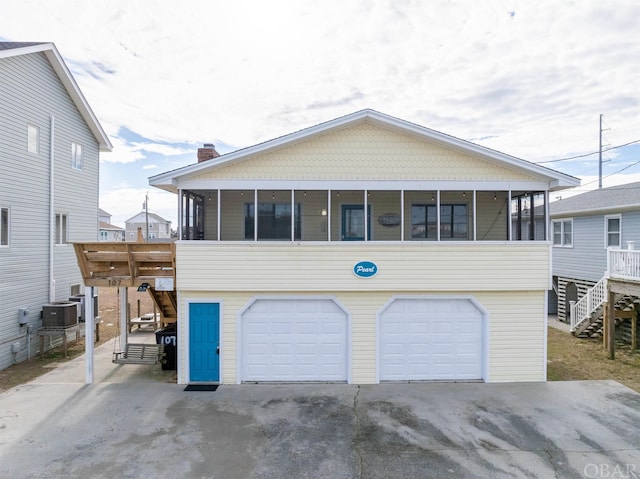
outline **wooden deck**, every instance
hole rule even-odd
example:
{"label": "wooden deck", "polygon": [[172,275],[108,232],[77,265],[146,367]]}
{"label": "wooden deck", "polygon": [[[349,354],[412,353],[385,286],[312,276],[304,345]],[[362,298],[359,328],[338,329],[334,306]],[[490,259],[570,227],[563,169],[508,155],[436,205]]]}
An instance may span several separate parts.
{"label": "wooden deck", "polygon": [[78,264],[86,286],[101,287],[137,287],[146,282],[153,286],[156,278],[173,278],[175,283],[175,245],[171,243],[98,242],[74,243]]}

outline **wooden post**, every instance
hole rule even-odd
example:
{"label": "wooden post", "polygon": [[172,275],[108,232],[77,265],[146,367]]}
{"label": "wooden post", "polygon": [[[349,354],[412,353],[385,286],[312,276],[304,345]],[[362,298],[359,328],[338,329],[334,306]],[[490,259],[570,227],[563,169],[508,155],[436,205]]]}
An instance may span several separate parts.
{"label": "wooden post", "polygon": [[608,297],[608,308],[607,306],[608,313],[606,318],[608,326],[607,348],[608,352],[608,358],[612,360],[615,359],[615,293],[609,290]]}
{"label": "wooden post", "polygon": [[609,313],[608,304],[606,301],[603,305],[603,312],[602,345],[603,349],[607,350],[608,340],[608,317]]}

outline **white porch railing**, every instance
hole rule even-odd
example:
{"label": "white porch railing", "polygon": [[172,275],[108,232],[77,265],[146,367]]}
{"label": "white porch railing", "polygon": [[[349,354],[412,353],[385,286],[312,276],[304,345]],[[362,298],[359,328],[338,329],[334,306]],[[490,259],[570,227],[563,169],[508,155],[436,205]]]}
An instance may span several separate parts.
{"label": "white porch railing", "polygon": [[591,316],[591,314],[607,300],[607,278],[604,277],[590,289],[588,291],[579,301],[571,304],[570,309],[571,331],[575,331],[577,325]]}
{"label": "white porch railing", "polygon": [[607,252],[607,274],[609,278],[621,279],[635,281],[640,281],[640,250],[633,250],[633,243],[629,242],[627,249],[613,248],[609,248]]}

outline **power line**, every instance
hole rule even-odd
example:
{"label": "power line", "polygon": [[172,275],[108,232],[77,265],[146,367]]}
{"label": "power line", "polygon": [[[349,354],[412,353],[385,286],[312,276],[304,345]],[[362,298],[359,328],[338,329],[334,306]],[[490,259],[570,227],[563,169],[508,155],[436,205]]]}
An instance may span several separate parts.
{"label": "power line", "polygon": [[[559,162],[564,161],[581,158],[593,155],[599,153],[599,150],[594,152],[588,153],[580,155],[552,160],[537,162],[537,164],[542,164]],[[623,147],[631,145],[631,144],[640,143],[640,139],[636,139],[638,140],[631,141],[627,143],[615,146],[610,147],[602,150],[604,152]]]}

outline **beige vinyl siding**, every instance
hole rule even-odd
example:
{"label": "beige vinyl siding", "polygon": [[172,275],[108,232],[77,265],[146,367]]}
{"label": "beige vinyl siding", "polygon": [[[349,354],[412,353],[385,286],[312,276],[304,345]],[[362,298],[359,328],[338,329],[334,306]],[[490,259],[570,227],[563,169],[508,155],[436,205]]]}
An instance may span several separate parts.
{"label": "beige vinyl siding", "polygon": [[[445,291],[436,293],[438,297],[466,295],[476,298],[488,312],[487,380],[491,382],[516,381],[545,381],[546,359],[544,355],[545,324],[542,304],[545,291],[502,291],[496,292],[474,291]],[[398,295],[417,295],[416,291],[401,291],[355,292],[331,291],[323,293],[319,296],[335,298],[350,314],[350,331],[351,335],[350,354],[351,382],[355,384],[374,384],[377,378],[376,315],[390,299]],[[180,317],[186,317],[186,301],[209,301],[222,299],[221,315],[222,333],[221,379],[223,383],[232,384],[237,382],[238,334],[237,326],[239,313],[254,297],[266,296],[249,292],[192,291],[181,291],[179,298]],[[182,383],[187,381],[187,335],[179,332],[179,379]],[[266,297],[309,297],[309,293],[304,291],[283,291],[278,294],[271,294]],[[428,297],[435,294],[431,291],[423,291],[418,294]],[[188,328],[184,321],[179,327]]]}
{"label": "beige vinyl siding", "polygon": [[525,381],[546,381],[546,365],[545,348],[546,334],[545,325],[546,311],[544,310],[546,290],[530,291],[499,291],[492,293],[478,293],[477,297],[491,313],[491,319],[489,351],[490,377],[490,382]]}
{"label": "beige vinyl siding", "polygon": [[[280,291],[284,290],[331,291],[337,289],[359,291],[382,290],[431,290],[435,291],[460,290],[513,290],[548,289],[550,280],[550,246],[544,242],[471,243],[463,242],[434,243],[429,242],[389,243],[359,242],[308,243],[250,242],[243,243],[177,242],[177,281],[181,289],[227,291]],[[352,271],[353,265],[362,260],[374,261],[378,266],[380,272],[372,278],[364,279],[356,277]]]}
{"label": "beige vinyl siding", "polygon": [[508,204],[509,200],[504,192],[484,192],[480,191],[476,193],[477,210],[478,212],[476,227],[476,240],[483,241],[501,240],[508,237],[509,208]]}
{"label": "beige vinyl siding", "polygon": [[244,202],[254,202],[254,195],[253,191],[221,191],[221,203],[224,209],[221,219],[221,241],[237,240],[244,238]]}
{"label": "beige vinyl siding", "polygon": [[301,221],[302,232],[301,241],[326,241],[328,237],[327,228],[328,215],[322,215],[323,209],[327,214],[328,205],[327,192],[323,191],[305,191],[307,192],[296,191],[295,202],[301,204],[301,212],[302,216]]}
{"label": "beige vinyl siding", "polygon": [[529,181],[530,177],[450,149],[445,148],[410,135],[367,123],[362,123],[301,142],[282,149],[234,164],[223,166],[194,177],[194,179],[222,178],[229,179],[264,179],[285,180],[289,179],[332,180],[348,179],[355,180],[402,180],[408,178],[428,178],[434,180],[470,180],[474,181],[519,180]]}

